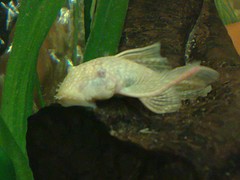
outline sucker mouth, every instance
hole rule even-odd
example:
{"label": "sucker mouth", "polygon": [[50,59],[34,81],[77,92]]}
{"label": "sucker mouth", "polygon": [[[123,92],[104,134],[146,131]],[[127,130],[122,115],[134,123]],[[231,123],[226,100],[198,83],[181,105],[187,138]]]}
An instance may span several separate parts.
{"label": "sucker mouth", "polygon": [[65,103],[70,101],[71,102],[72,102],[71,99],[67,99],[63,97],[58,97],[56,98],[57,102],[58,103],[65,107],[73,106],[74,104],[72,103],[68,104],[70,103]]}

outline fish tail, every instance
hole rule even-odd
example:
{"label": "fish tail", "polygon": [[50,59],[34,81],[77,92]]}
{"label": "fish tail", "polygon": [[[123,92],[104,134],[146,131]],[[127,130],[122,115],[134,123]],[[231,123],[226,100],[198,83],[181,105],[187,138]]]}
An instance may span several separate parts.
{"label": "fish tail", "polygon": [[[208,67],[192,64],[193,65],[188,65],[174,69],[172,73],[173,73],[175,77],[178,73],[180,78],[182,78],[182,80],[178,82],[175,86],[176,90],[178,93],[181,100],[191,99],[195,99],[200,96],[204,97],[205,96],[212,90],[212,88],[211,84],[216,81],[219,77],[219,73],[216,71]],[[182,76],[187,75],[184,77]]]}
{"label": "fish tail", "polygon": [[210,92],[212,88],[210,84],[217,80],[219,76],[218,72],[210,68],[196,64],[192,64],[181,67],[176,68],[170,71],[165,74],[163,79],[161,79],[162,86],[158,95],[156,90],[155,95],[147,97],[143,97],[139,98],[140,100],[147,108],[156,113],[164,113],[175,112],[180,108],[181,104],[181,100],[194,99],[200,96],[206,96]]}

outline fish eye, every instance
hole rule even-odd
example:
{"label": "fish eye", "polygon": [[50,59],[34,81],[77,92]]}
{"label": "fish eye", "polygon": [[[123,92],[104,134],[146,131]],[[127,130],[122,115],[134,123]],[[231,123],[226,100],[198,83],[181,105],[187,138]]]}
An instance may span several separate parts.
{"label": "fish eye", "polygon": [[106,73],[105,69],[101,69],[97,70],[97,77],[104,78],[105,78],[106,74]]}

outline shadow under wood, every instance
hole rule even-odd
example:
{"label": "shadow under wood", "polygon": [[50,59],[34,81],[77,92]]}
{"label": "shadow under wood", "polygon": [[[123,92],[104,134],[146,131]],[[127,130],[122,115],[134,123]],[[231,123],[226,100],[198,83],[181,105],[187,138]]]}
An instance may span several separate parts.
{"label": "shadow under wood", "polygon": [[34,115],[29,118],[29,122],[27,136],[27,148],[30,161],[30,165],[33,171],[35,179],[123,179],[199,179],[193,165],[187,160],[179,156],[167,152],[149,151],[144,149],[138,145],[122,141],[110,135],[109,130],[104,124],[100,122],[92,112],[80,107],[76,107],[64,108],[56,105],[51,107],[44,108]]}

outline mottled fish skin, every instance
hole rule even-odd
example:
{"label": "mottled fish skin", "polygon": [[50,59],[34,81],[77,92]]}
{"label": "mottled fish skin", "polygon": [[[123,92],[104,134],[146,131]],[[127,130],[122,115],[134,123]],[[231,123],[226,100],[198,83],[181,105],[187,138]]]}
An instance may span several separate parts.
{"label": "mottled fish skin", "polygon": [[211,90],[211,84],[218,79],[219,74],[214,70],[205,66],[201,66],[197,63],[184,66],[173,69],[169,66],[166,58],[160,56],[160,43],[157,43],[143,48],[139,48],[125,51],[114,56],[101,57],[87,62],[71,68],[68,74],[60,86],[57,93],[56,98],[62,106],[71,106],[75,105],[84,106],[96,107],[95,102],[97,100],[109,99],[116,94],[138,98],[147,108],[156,113],[166,113],[178,111],[181,105],[181,100],[188,99],[194,99],[200,96],[206,96]]}

